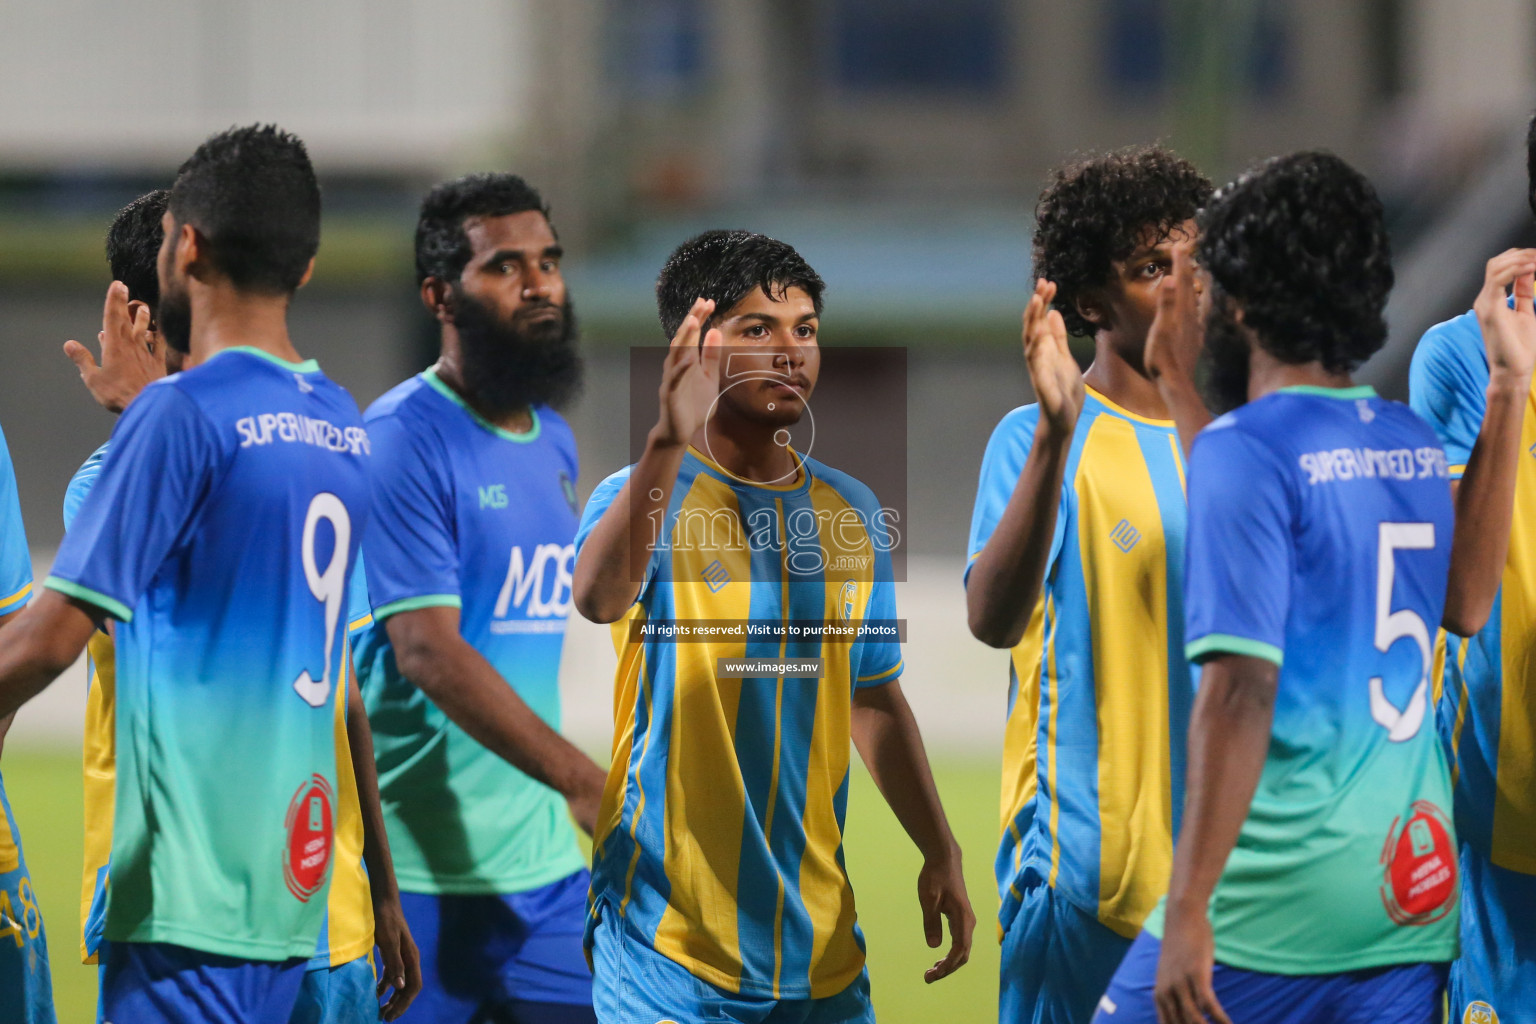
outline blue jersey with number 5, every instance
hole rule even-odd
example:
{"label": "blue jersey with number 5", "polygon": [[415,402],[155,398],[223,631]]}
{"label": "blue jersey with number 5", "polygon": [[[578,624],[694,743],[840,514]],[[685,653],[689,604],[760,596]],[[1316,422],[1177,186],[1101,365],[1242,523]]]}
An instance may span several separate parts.
{"label": "blue jersey with number 5", "polygon": [[368,440],[355,401],[311,362],[290,363],[240,347],[146,388],[121,417],[97,482],[77,513],[46,584],[116,619],[116,787],[104,937],[114,941],[161,942],[252,960],[280,960],[313,953],[326,907],[337,807],[334,700],[344,666],[346,591],[368,510]]}
{"label": "blue jersey with number 5", "polygon": [[[1191,450],[1186,588],[1186,652],[1195,662],[1231,653],[1270,660],[1280,668],[1266,762],[1243,829],[1210,903],[1217,960],[1235,967],[1284,974],[1320,974],[1411,962],[1450,960],[1456,953],[1457,869],[1447,764],[1434,727],[1429,685],[1433,640],[1443,614],[1453,525],[1446,459],[1431,429],[1408,408],[1359,389],[1284,388],[1217,420],[1200,435]],[[1148,928],[1160,935],[1160,915]]]}

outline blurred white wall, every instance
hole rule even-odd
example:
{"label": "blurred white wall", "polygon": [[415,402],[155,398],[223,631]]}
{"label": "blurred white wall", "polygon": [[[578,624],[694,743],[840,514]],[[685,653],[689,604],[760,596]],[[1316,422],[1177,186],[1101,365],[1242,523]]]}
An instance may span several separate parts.
{"label": "blurred white wall", "polygon": [[541,44],[534,0],[148,0],[106,3],[95,0],[16,0],[0,6],[0,151],[9,167],[159,166],[178,162],[207,134],[231,124],[273,120],[305,137],[321,164],[381,171],[430,171],[504,147],[523,131]]}

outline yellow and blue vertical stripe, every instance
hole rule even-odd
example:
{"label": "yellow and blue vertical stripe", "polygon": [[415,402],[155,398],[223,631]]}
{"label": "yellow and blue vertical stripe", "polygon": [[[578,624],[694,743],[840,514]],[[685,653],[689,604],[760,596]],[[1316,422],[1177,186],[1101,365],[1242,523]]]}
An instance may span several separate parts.
{"label": "yellow and blue vertical stripe", "polygon": [[[1027,888],[1048,884],[1117,933],[1132,937],[1166,888],[1182,800],[1187,729],[1193,694],[1189,667],[1183,656],[1184,462],[1173,423],[1133,415],[1090,389],[1070,449],[1046,582],[1023,637],[1012,653],[1003,770],[1002,832],[996,864],[1003,929],[1009,925]],[[1011,412],[994,433],[984,460],[972,531],[970,558],[979,554],[1000,519],[1023,467],[1038,419],[1038,406]]]}
{"label": "yellow and blue vertical stripe", "polygon": [[[780,636],[731,638],[698,643],[630,642],[631,623],[710,619],[762,623],[895,619],[889,557],[874,537],[875,500],[863,484],[806,458],[795,482],[778,487],[739,482],[699,453],[689,452],[674,490],[669,514],[674,530],[655,557],[639,603],[614,629],[621,664],[616,688],[614,757],[594,851],[594,892],[648,937],[656,950],[716,987],[763,998],[819,998],[844,990],[863,970],[864,955],[842,853],[842,831],[847,799],[853,689],[896,679],[901,666],[898,644]],[[822,679],[717,676],[717,658],[822,658]],[[584,516],[579,545],[623,483],[623,473],[600,485]],[[851,514],[864,525],[833,538],[824,525]]]}

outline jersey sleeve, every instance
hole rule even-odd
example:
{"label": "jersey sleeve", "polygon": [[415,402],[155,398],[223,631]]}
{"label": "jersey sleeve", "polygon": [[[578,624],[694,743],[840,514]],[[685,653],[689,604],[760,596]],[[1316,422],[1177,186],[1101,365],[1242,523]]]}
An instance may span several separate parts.
{"label": "jersey sleeve", "polygon": [[364,558],[360,550],[348,586],[347,632],[349,639],[354,639],[372,624],[374,620],[369,599]]}
{"label": "jersey sleeve", "polygon": [[1188,488],[1189,511],[1185,584],[1186,656],[1195,663],[1221,653],[1248,655],[1281,664],[1294,561],[1291,527],[1293,516],[1290,480],[1274,452],[1237,428],[1227,427],[1203,432],[1192,449]]}
{"label": "jersey sleeve", "polygon": [[[607,477],[595,488],[582,513],[575,540],[576,553],[578,558],[586,541],[597,524],[612,505],[630,476],[633,466],[629,466]],[[642,588],[655,577],[660,558],[660,550],[653,550],[647,565]]]}
{"label": "jersey sleeve", "polygon": [[214,482],[222,453],[215,428],[193,400],[170,382],[149,386],[120,417],[98,480],[84,500],[65,538],[45,586],[94,606],[120,621],[131,621],[133,609],[166,558],[185,538]]}
{"label": "jersey sleeve", "polygon": [[[989,541],[1007,507],[1032,446],[1035,428],[1039,418],[1039,405],[1031,405],[1012,410],[995,428],[984,453],[973,512],[965,574],[967,579],[971,566]],[[1065,533],[1065,519],[1058,509],[1047,567],[1047,576],[1061,549]],[[1068,489],[1063,485],[1063,498]]]}
{"label": "jersey sleeve", "polygon": [[[865,635],[857,638],[851,660],[855,667],[855,688],[881,685],[899,678],[904,667],[901,645],[897,637],[888,635]],[[865,613],[865,621],[876,628],[896,627],[897,608],[892,567],[889,552],[878,549],[875,556],[875,577]]]}
{"label": "jersey sleeve", "polygon": [[67,487],[63,503],[62,513],[66,532],[70,529],[81,508],[99,476],[104,458],[111,442],[94,451],[74,474]]}
{"label": "jersey sleeve", "polygon": [[1430,329],[1423,337],[1413,356],[1409,377],[1410,407],[1430,424],[1446,453],[1451,479],[1461,479],[1485,416],[1488,373],[1481,335],[1474,318],[1469,314]]}
{"label": "jersey sleeve", "polygon": [[13,464],[3,433],[0,431],[0,616],[21,609],[30,599],[33,587],[30,553],[25,534]]}
{"label": "jersey sleeve", "polygon": [[371,522],[362,544],[367,596],[377,623],[396,613],[434,606],[462,607],[459,554],[455,538],[455,511],[453,493],[445,458],[437,448],[435,435],[415,429],[399,416],[389,416],[368,423],[372,454]]}

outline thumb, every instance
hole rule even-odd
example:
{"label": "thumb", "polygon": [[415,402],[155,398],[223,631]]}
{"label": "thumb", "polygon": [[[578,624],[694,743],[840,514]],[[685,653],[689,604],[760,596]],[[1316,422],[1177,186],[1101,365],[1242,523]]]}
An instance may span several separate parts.
{"label": "thumb", "polygon": [[926,943],[931,948],[937,948],[941,945],[943,936],[941,916],[936,906],[928,904],[925,900],[923,907],[923,923]]}
{"label": "thumb", "polygon": [[63,350],[65,354],[77,367],[83,375],[95,371],[97,367],[93,355],[84,345],[74,340],[69,340],[64,343]]}

